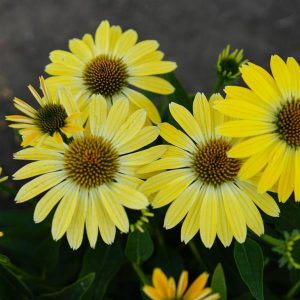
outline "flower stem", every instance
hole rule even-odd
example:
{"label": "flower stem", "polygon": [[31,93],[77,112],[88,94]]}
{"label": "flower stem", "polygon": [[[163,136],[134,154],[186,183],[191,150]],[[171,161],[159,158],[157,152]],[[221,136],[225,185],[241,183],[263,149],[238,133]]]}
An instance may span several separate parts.
{"label": "flower stem", "polygon": [[199,253],[194,241],[192,239],[188,244],[188,245],[196,260],[200,266],[203,270],[206,270],[206,267],[201,257],[200,253]]}
{"label": "flower stem", "polygon": [[149,284],[149,281],[146,275],[143,271],[139,264],[135,263],[132,263],[132,266],[134,270],[138,276],[140,280],[144,285]]}
{"label": "flower stem", "polygon": [[285,298],[286,299],[294,299],[295,294],[296,295],[300,288],[300,279],[288,292]]}
{"label": "flower stem", "polygon": [[265,234],[261,236],[262,241],[263,240],[270,245],[277,247],[285,246],[284,245],[284,241],[273,237],[266,234]]}
{"label": "flower stem", "polygon": [[212,90],[212,94],[217,93],[218,93],[224,84],[224,78],[220,77],[219,76],[218,80]]}

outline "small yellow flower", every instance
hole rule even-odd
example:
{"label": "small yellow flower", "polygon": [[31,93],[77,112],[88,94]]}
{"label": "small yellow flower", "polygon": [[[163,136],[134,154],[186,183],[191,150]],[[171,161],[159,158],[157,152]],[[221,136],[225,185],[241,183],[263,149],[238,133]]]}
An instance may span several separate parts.
{"label": "small yellow flower", "polygon": [[141,232],[144,232],[144,228],[145,224],[149,223],[149,218],[150,218],[154,217],[154,213],[150,212],[149,209],[143,209],[138,213],[140,214],[137,220],[134,222],[130,224],[130,228],[131,232],[135,232],[133,231],[137,230]]}
{"label": "small yellow flower", "polygon": [[16,196],[17,203],[25,202],[45,192],[35,208],[34,217],[35,222],[39,223],[45,219],[53,208],[58,204],[52,221],[52,235],[54,240],[58,240],[66,233],[71,248],[76,249],[81,245],[85,227],[91,247],[95,247],[99,231],[104,242],[108,244],[113,243],[117,227],[120,231],[125,233],[129,231],[129,223],[127,214],[124,207],[137,210],[144,209],[148,206],[148,198],[139,191],[138,187],[142,181],[135,171],[138,167],[156,160],[165,152],[166,146],[158,146],[138,151],[154,141],[160,132],[156,126],[144,126],[146,119],[146,112],[142,108],[131,114],[129,112],[129,104],[127,99],[119,99],[108,109],[106,99],[91,100],[88,122],[85,126],[84,132],[73,133],[71,138],[66,143],[60,144],[55,143],[50,139],[41,147],[23,149],[15,155],[15,159],[30,160],[35,160],[35,162],[29,163],[14,174],[14,179],[19,180],[36,177],[21,188]]}
{"label": "small yellow flower", "polygon": [[73,39],[69,41],[69,48],[71,52],[59,50],[52,51],[50,54],[50,59],[52,63],[46,66],[46,72],[53,76],[47,79],[49,86],[55,90],[58,86],[62,85],[70,88],[75,95],[82,94],[80,106],[83,112],[84,118],[87,117],[88,105],[92,95],[101,95],[107,100],[109,104],[114,103],[120,96],[124,96],[130,101],[131,109],[135,109],[142,108],[146,110],[148,116],[155,124],[161,121],[160,116],[154,104],[145,96],[141,93],[130,87],[132,87],[160,94],[169,94],[173,92],[174,88],[170,83],[155,75],[164,74],[173,71],[176,67],[176,63],[168,61],[163,61],[164,54],[157,50],[159,46],[158,42],[154,40],[149,40],[137,42],[138,38],[137,32],[131,29],[123,32],[120,26],[111,26],[108,21],[102,21],[96,31],[94,39],[91,34],[85,34],[82,39]]}
{"label": "small yellow flower", "polygon": [[234,86],[226,87],[227,100],[217,104],[216,109],[226,115],[237,119],[221,125],[219,131],[223,136],[245,138],[228,152],[229,157],[247,159],[239,172],[239,176],[244,179],[248,179],[257,175],[258,179],[257,186],[260,193],[273,189],[277,190],[280,202],[286,202],[293,192],[296,201],[300,201],[300,66],[294,58],[288,58],[285,63],[279,56],[273,55],[270,64],[273,77],[261,67],[251,63],[244,65],[241,69],[242,78],[249,88]]}
{"label": "small yellow flower", "polygon": [[181,230],[181,240],[187,243],[193,238],[198,231],[205,246],[211,248],[217,235],[225,247],[229,246],[233,237],[240,243],[245,241],[248,226],[256,235],[261,235],[264,231],[264,226],[262,218],[257,206],[267,214],[273,216],[278,216],[280,210],[273,198],[266,193],[262,194],[257,193],[256,187],[249,181],[242,181],[238,175],[243,162],[238,159],[228,158],[227,153],[234,145],[235,141],[229,138],[223,138],[215,131],[224,121],[224,116],[212,108],[216,101],[224,101],[220,94],[214,94],[208,102],[204,94],[197,93],[193,105],[193,115],[183,106],[174,103],[170,103],[170,111],[172,116],[183,129],[185,133],[166,123],[160,123],[160,134],[170,145],[162,158],[139,169],[140,173],[161,171],[160,173],[151,177],[141,185],[141,191],[148,195],[152,205],[155,209],[172,203],[167,211],[164,222],[164,227],[169,230],[184,220]]}
{"label": "small yellow flower", "polygon": [[243,60],[243,50],[236,49],[232,52],[230,54],[230,45],[227,45],[225,49],[221,52],[218,58],[217,65],[217,72],[218,76],[224,80],[224,82],[230,82],[237,78],[240,74],[239,68],[245,63],[247,62],[247,60]]}
{"label": "small yellow flower", "polygon": [[63,142],[63,136],[69,137],[72,133],[81,131],[84,129],[75,122],[80,117],[79,109],[76,109],[76,103],[72,96],[66,90],[60,90],[55,97],[49,94],[47,86],[43,77],[40,77],[40,84],[43,95],[42,98],[33,87],[29,85],[29,89],[40,106],[37,110],[32,107],[22,100],[17,98],[14,99],[14,106],[26,115],[14,115],[6,116],[6,120],[14,122],[10,127],[19,129],[19,132],[23,138],[22,146],[35,145],[40,145],[51,135],[57,143],[62,144]]}
{"label": "small yellow flower", "polygon": [[177,287],[175,281],[173,277],[167,278],[161,269],[157,268],[153,270],[152,281],[153,286],[147,285],[143,286],[143,290],[148,297],[153,300],[213,300],[220,299],[219,294],[213,292],[211,288],[205,287],[209,276],[207,273],[203,273],[195,279],[195,280],[188,289],[188,271],[183,271],[180,276]]}
{"label": "small yellow flower", "polygon": [[1,230],[0,233],[0,238],[4,236],[4,234]]}

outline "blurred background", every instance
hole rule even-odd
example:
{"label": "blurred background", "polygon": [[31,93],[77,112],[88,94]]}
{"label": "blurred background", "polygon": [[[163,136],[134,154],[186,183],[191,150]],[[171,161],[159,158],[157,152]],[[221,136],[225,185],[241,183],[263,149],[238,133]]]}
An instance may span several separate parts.
{"label": "blurred background", "polygon": [[[18,142],[13,130],[8,129],[3,116],[16,113],[12,105],[12,100],[14,96],[28,100],[32,98],[27,89],[28,83],[38,87],[38,76],[44,74],[44,67],[48,62],[48,53],[54,49],[67,49],[68,40],[75,37],[81,37],[85,32],[93,33],[101,20],[108,19],[112,24],[121,25],[123,29],[133,28],[137,30],[141,39],[157,39],[168,59],[178,62],[177,76],[189,92],[201,91],[210,92],[216,78],[214,66],[219,52],[229,43],[234,48],[244,48],[246,58],[268,68],[270,55],[276,53],[283,57],[292,56],[299,60],[300,38],[300,0],[253,0],[249,1],[227,0],[190,0],[186,1],[164,0],[50,0],[46,1],[30,0],[0,0],[0,137],[0,162],[3,166],[5,175],[10,175],[18,168],[18,162],[13,161],[12,154],[18,150]],[[0,206],[8,205],[2,202]]]}

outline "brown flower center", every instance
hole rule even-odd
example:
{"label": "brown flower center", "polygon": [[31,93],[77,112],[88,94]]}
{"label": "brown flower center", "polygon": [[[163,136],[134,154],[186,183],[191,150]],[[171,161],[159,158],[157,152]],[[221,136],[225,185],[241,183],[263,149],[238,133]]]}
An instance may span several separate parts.
{"label": "brown flower center", "polygon": [[51,135],[55,132],[59,132],[61,128],[62,128],[66,125],[66,121],[67,115],[65,108],[62,105],[58,104],[46,104],[37,111],[35,118],[35,122],[36,124],[40,129],[43,133],[47,133]]}
{"label": "brown flower center", "polygon": [[194,161],[193,165],[199,180],[206,184],[210,184],[216,186],[229,181],[234,181],[239,171],[240,167],[240,160],[228,157],[226,153],[231,147],[229,143],[222,139],[215,139],[211,140],[204,145],[199,147],[194,157]]}
{"label": "brown flower center", "polygon": [[294,147],[300,147],[300,100],[299,100],[294,100],[284,105],[280,111],[277,117],[277,125],[278,131],[281,137],[289,146]]}
{"label": "brown flower center", "polygon": [[119,93],[123,87],[127,85],[127,81],[128,75],[126,66],[121,59],[112,58],[106,55],[99,55],[89,62],[86,66],[83,72],[83,79],[86,86],[89,91],[93,94],[100,94],[106,97],[112,96]]}
{"label": "brown flower center", "polygon": [[74,182],[87,189],[96,187],[109,182],[113,181],[118,170],[119,166],[118,154],[110,142],[100,137],[83,137],[72,141],[68,149],[65,154],[65,168],[68,173],[68,177],[72,179]]}

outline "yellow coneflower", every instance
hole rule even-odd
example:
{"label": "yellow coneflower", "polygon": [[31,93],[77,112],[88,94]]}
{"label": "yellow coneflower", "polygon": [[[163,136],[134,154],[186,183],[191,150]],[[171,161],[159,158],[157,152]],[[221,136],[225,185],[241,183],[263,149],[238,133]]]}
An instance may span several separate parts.
{"label": "yellow coneflower", "polygon": [[19,129],[19,132],[23,138],[22,146],[35,145],[41,145],[47,137],[52,136],[56,142],[62,144],[63,142],[63,136],[69,137],[72,133],[84,130],[76,122],[80,115],[79,109],[75,109],[76,105],[76,102],[68,92],[64,90],[60,90],[56,96],[52,96],[49,94],[47,86],[43,77],[40,77],[40,84],[43,95],[41,97],[35,89],[31,86],[28,87],[40,107],[35,109],[19,98],[14,98],[14,106],[26,115],[14,115],[6,116],[6,120],[14,122],[10,127]]}
{"label": "yellow coneflower", "polygon": [[165,216],[164,225],[166,229],[172,228],[184,219],[181,231],[181,239],[187,244],[199,230],[201,238],[206,247],[212,247],[217,234],[224,246],[230,245],[233,235],[240,244],[245,241],[248,227],[259,236],[264,232],[264,226],[262,218],[256,205],[269,215],[278,217],[279,209],[276,203],[270,195],[257,193],[256,188],[251,182],[240,180],[238,174],[242,164],[241,160],[227,157],[227,152],[234,145],[234,141],[228,138],[223,138],[216,132],[216,128],[222,124],[224,120],[223,116],[212,108],[215,101],[223,101],[222,97],[218,94],[213,95],[209,102],[203,94],[197,93],[193,105],[193,115],[182,106],[175,103],[170,103],[170,111],[173,117],[183,129],[185,133],[166,123],[160,124],[161,135],[170,145],[162,158],[140,169],[141,173],[160,171],[162,172],[151,177],[141,186],[141,190],[152,198],[151,204],[155,209],[164,206],[172,202]]}
{"label": "yellow coneflower", "polygon": [[82,94],[82,100],[80,104],[85,116],[87,116],[88,104],[92,95],[100,95],[106,98],[108,103],[112,103],[121,96],[128,98],[132,108],[144,108],[152,121],[156,123],[160,123],[160,116],[154,104],[145,96],[130,86],[160,94],[169,94],[173,92],[174,88],[170,83],[156,75],[167,73],[173,71],[176,67],[175,62],[163,61],[164,54],[157,50],[159,46],[158,42],[154,40],[150,40],[142,41],[137,43],[138,36],[135,30],[130,29],[124,32],[119,26],[110,26],[109,21],[102,21],[96,31],[94,39],[91,34],[85,34],[82,39],[73,39],[69,41],[69,48],[71,52],[59,50],[52,51],[50,54],[51,63],[46,67],[46,72],[54,76],[47,79],[48,84],[55,89],[61,85],[66,86],[72,90],[74,94]]}
{"label": "yellow coneflower", "polygon": [[188,271],[183,271],[180,276],[177,287],[175,281],[173,277],[167,278],[167,277],[160,268],[155,268],[153,272],[152,278],[152,282],[153,286],[147,285],[143,286],[143,290],[148,297],[153,300],[213,300],[220,299],[219,293],[213,293],[212,289],[206,286],[209,275],[207,273],[203,273],[197,277],[188,289]]}
{"label": "yellow coneflower", "polygon": [[142,181],[135,173],[136,168],[159,158],[166,149],[165,145],[137,151],[155,140],[159,133],[158,128],[153,126],[144,126],[146,119],[146,112],[141,109],[129,115],[129,104],[127,99],[119,99],[108,110],[106,99],[92,100],[90,105],[89,120],[83,132],[74,133],[68,143],[57,144],[48,139],[44,147],[23,149],[15,155],[15,159],[30,160],[35,160],[35,162],[29,163],[14,174],[14,179],[19,180],[39,176],[22,186],[16,197],[17,203],[27,201],[46,191],[35,208],[34,219],[37,223],[43,221],[54,207],[58,204],[52,223],[52,233],[54,240],[58,240],[66,233],[70,245],[74,250],[81,246],[85,227],[91,247],[95,247],[99,230],[104,243],[111,244],[115,239],[116,227],[122,232],[129,232],[129,222],[124,206],[136,210],[147,208],[148,201],[145,195],[138,191],[138,186]]}
{"label": "yellow coneflower", "polygon": [[216,109],[229,116],[238,119],[226,123],[221,126],[219,132],[225,136],[246,138],[232,148],[227,155],[233,158],[247,158],[238,175],[245,180],[258,174],[258,191],[262,193],[273,188],[277,189],[280,202],[285,202],[294,191],[295,200],[300,202],[300,67],[294,58],[288,58],[286,64],[279,56],[273,55],[270,62],[273,77],[261,67],[249,63],[241,68],[242,77],[249,88],[230,86],[225,89],[228,99],[216,105]]}

